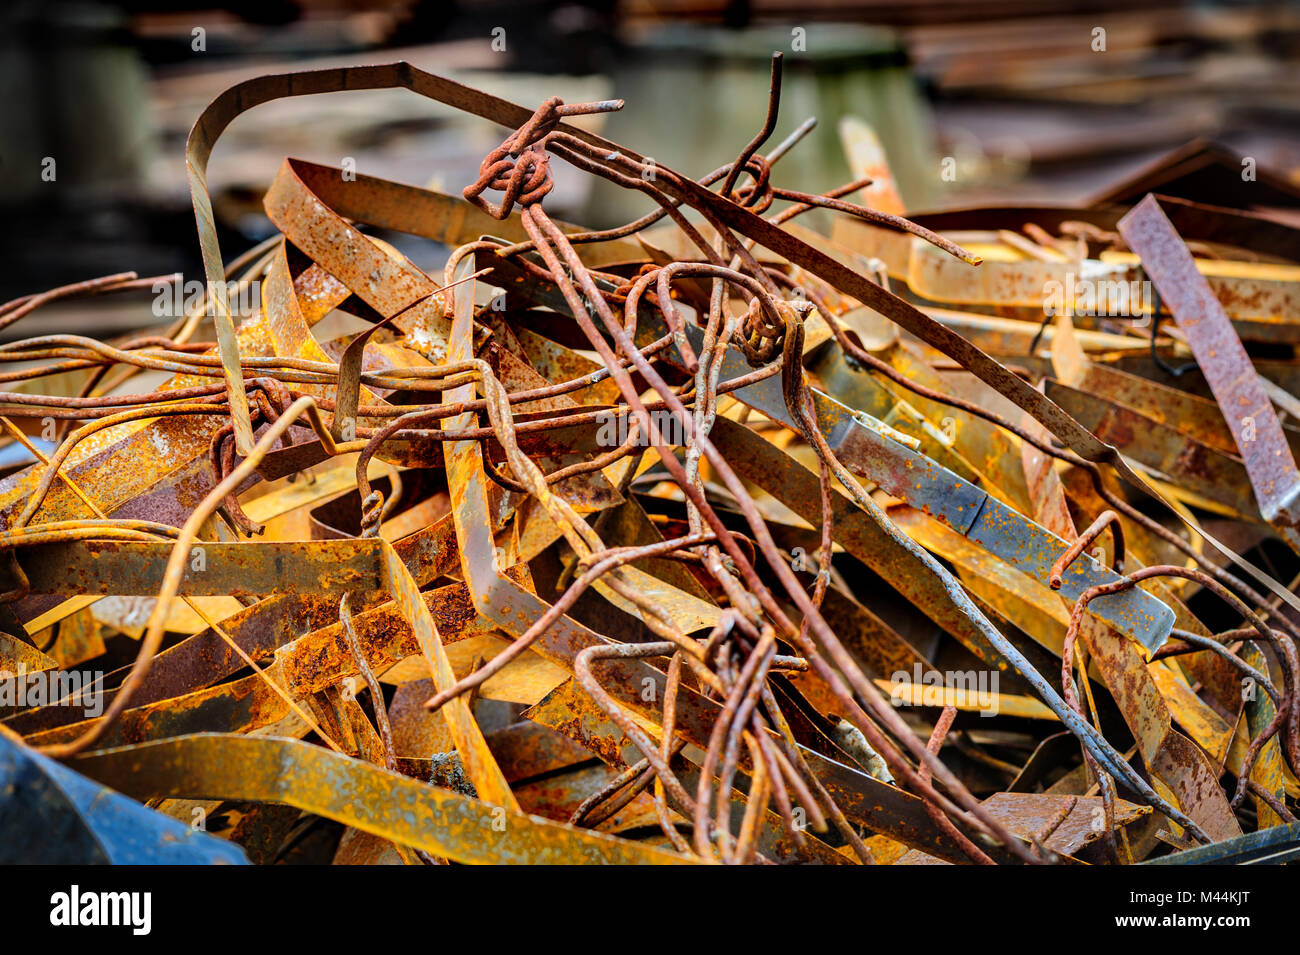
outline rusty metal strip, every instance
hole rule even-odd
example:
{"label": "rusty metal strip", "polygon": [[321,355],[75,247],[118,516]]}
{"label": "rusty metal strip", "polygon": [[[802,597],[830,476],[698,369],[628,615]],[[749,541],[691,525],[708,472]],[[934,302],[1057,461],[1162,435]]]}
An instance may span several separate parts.
{"label": "rusty metal strip", "polygon": [[212,798],[278,802],[323,816],[400,843],[468,864],[511,862],[521,864],[683,864],[692,861],[677,854],[498,807],[293,740],[212,734],[185,737],[80,756],[74,764],[79,772],[137,798]]}
{"label": "rusty metal strip", "polygon": [[[180,593],[192,596],[209,595],[257,596],[288,592],[339,593],[352,590],[371,591],[382,589],[383,558],[380,542],[360,539],[310,542],[274,541],[254,543],[200,542],[192,549]],[[147,596],[157,594],[172,548],[170,542],[86,541],[37,545],[26,549],[20,558],[34,593],[82,594],[131,594]]]}
{"label": "rusty metal strip", "polygon": [[1252,364],[1222,306],[1196,268],[1191,255],[1154,196],[1148,196],[1120,220],[1118,229],[1137,254],[1184,334],[1218,402],[1243,459],[1263,515],[1293,549],[1300,551],[1300,473],[1276,414]]}

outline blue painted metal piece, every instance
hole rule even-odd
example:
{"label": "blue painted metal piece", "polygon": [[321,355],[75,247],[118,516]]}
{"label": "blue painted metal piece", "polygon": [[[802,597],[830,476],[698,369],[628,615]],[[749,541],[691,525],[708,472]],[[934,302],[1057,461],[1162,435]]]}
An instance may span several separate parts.
{"label": "blue painted metal piece", "polygon": [[142,865],[249,864],[244,852],[237,845],[199,831],[90,780],[59,763],[0,736],[0,864],[99,864]]}
{"label": "blue painted metal piece", "polygon": [[1139,864],[1146,865],[1268,865],[1300,862],[1300,823],[1291,823],[1231,838],[1209,845],[1199,847],[1148,860]]}

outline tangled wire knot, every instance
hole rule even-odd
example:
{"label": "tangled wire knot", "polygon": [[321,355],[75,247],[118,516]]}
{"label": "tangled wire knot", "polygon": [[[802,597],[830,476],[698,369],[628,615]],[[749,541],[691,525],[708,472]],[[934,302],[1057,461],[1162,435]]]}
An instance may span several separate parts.
{"label": "tangled wire knot", "polygon": [[[482,160],[478,180],[463,190],[463,197],[496,219],[503,220],[508,217],[516,202],[526,206],[538,202],[552,190],[554,184],[549,168],[549,157],[545,150],[546,139],[561,121],[563,101],[558,97],[551,97],[541,104],[530,119]],[[484,198],[482,194],[489,189],[505,193],[499,206]]]}

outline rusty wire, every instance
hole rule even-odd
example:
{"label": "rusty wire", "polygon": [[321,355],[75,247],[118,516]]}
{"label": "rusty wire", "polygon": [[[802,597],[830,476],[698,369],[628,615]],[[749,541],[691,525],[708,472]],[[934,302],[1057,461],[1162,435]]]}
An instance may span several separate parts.
{"label": "rusty wire", "polygon": [[[373,728],[372,760],[393,776],[405,773],[366,621],[387,606],[401,615],[433,684],[421,712],[448,725],[459,762],[478,797],[519,809],[472,715],[482,690],[538,655],[563,669],[595,708],[576,736],[588,741],[602,719],[628,742],[601,783],[566,808],[562,819],[573,831],[611,825],[642,805],[669,851],[684,860],[731,864],[782,861],[833,840],[860,863],[876,861],[863,818],[841,803],[871,787],[896,787],[932,826],[927,849],[978,864],[1059,862],[1053,847],[1082,792],[1029,832],[1007,825],[940,755],[958,710],[945,702],[927,742],[889,700],[829,614],[840,509],[855,507],[897,558],[936,580],[955,616],[1080,742],[1080,758],[1099,788],[1108,859],[1130,862],[1133,806],[1159,813],[1202,843],[1216,842],[1204,811],[1166,798],[1101,730],[1080,629],[1092,603],[1160,578],[1190,581],[1219,597],[1251,627],[1208,637],[1184,628],[1150,654],[1151,663],[1203,652],[1263,686],[1272,707],[1243,754],[1226,826],[1251,794],[1281,819],[1294,820],[1285,793],[1266,787],[1254,770],[1274,736],[1292,774],[1300,770],[1297,629],[1258,592],[1114,490],[1103,459],[1016,423],[972,400],[925,384],[869,350],[843,319],[852,304],[827,278],[760,250],[760,237],[734,225],[733,208],[775,227],[816,208],[908,235],[972,267],[981,257],[926,226],[849,201],[866,178],[818,194],[774,185],[774,164],[811,126],[762,154],[778,120],[782,64],[775,58],[764,124],[733,161],[695,181],[564,126],[564,118],[622,109],[622,101],[570,105],[549,97],[485,157],[463,200],[527,237],[514,243],[482,239],[456,242],[438,283],[412,266],[403,276],[415,289],[377,325],[399,346],[435,329],[445,346],[437,360],[365,367],[306,348],[292,354],[237,351],[233,380],[224,291],[165,331],[111,344],[80,335],[43,335],[0,346],[0,363],[38,363],[0,376],[21,385],[0,394],[0,415],[16,419],[68,422],[55,451],[35,466],[0,538],[12,581],[3,601],[17,608],[32,589],[23,559],[43,547],[118,541],[167,547],[138,649],[102,715],[32,747],[74,765],[98,752],[157,698],[138,704],[163,653],[173,603],[185,594],[193,548],[262,536],[268,523],[250,516],[249,486],[353,455],[357,537],[380,561],[370,587],[351,581],[299,640],[337,624],[345,670],[369,696],[374,728],[352,699],[286,684],[294,657],[288,646],[262,647],[265,667],[206,615],[203,619],[328,747],[362,761]],[[1010,441],[1087,476],[1105,509],[1055,556],[1042,582],[1058,592],[1106,527],[1111,528],[1113,581],[1084,588],[1072,604],[1060,654],[1061,693],[957,575],[891,517],[887,495],[852,467],[823,424],[818,381],[805,360],[815,318],[849,368],[989,424]],[[724,404],[770,384],[781,400],[762,412],[790,430],[814,463],[816,571],[810,592],[778,545],[759,495],[714,439],[735,425]],[[71,475],[112,439],[173,418],[199,430],[207,476],[174,523],[121,515],[88,499]],[[508,338],[490,335],[508,357],[454,340],[494,319],[472,295],[515,274],[598,360],[594,369],[516,387]],[[445,471],[451,505],[446,520],[470,520],[466,473],[492,509],[474,542],[460,525],[439,545],[451,560],[423,578],[403,564],[383,530],[414,506],[395,461],[407,454],[412,472]],[[593,518],[570,492],[577,482],[618,474],[617,493],[630,497],[651,450],[659,480],[681,505],[680,533],[624,544],[603,509]],[[553,158],[650,198],[656,211],[614,230],[567,232],[546,212]],[[527,566],[524,536],[544,524],[561,562],[556,594],[511,629],[489,614],[481,567],[500,579]],[[465,588],[477,614],[510,640],[458,677],[425,597],[442,578]],[[892,779],[859,760],[832,793],[824,759],[855,761],[842,750],[812,745],[826,733],[798,704],[792,676],[809,682]],[[696,251],[694,258],[593,267],[582,252],[635,235],[666,219]],[[716,622],[702,634],[647,588],[644,566],[673,560],[715,604]],[[1,328],[54,301],[152,284],[124,272],[0,305]],[[613,601],[637,626],[635,639],[573,637],[592,599]],[[1125,544],[1124,521],[1205,567],[1138,566]],[[284,245],[267,241],[221,270],[245,283],[275,277]],[[610,446],[573,453],[565,443],[605,422],[619,423],[622,436]],[[94,517],[64,518],[54,506],[65,484],[90,504]],[[74,395],[39,393],[34,383],[71,372],[87,376]],[[134,395],[123,389],[140,370],[173,375],[168,387]],[[1245,639],[1273,654],[1282,686],[1241,654]],[[627,694],[630,673],[662,687],[651,700]],[[216,316],[217,344],[194,341],[205,310]],[[611,405],[573,400],[602,385]],[[373,483],[373,463],[389,467],[387,493]],[[442,856],[416,845],[425,862]]]}

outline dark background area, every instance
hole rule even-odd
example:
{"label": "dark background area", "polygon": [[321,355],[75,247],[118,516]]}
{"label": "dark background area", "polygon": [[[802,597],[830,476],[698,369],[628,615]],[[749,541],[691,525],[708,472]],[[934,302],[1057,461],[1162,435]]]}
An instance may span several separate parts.
{"label": "dark background area", "polygon": [[[697,0],[595,0],[591,2],[251,0],[219,9],[147,1],[10,3],[0,13],[0,209],[4,219],[0,300],[119,270],[202,276],[184,168],[184,140],[197,114],[217,93],[245,77],[297,68],[402,59],[533,106],[552,93],[571,101],[619,95],[628,101],[623,113],[600,119],[603,134],[697,176],[733,157],[762,121],[770,53],[785,52],[787,80],[778,137],[815,115],[819,129],[779,167],[783,184],[822,191],[850,178],[837,127],[845,114],[871,124],[885,148],[909,211],[1011,200],[1022,203],[1086,202],[1179,146],[1199,140],[1221,143],[1229,156],[1249,156],[1280,184],[1300,184],[1300,8],[1290,3],[1074,2],[1031,0],[704,2]],[[210,183],[226,253],[231,257],[270,233],[260,197],[286,154],[338,165],[351,158],[358,171],[459,193],[504,132],[406,93],[392,91],[305,98],[258,108],[234,123],[211,158]],[[547,205],[556,215],[598,226],[617,224],[646,210],[639,197],[601,188],[557,163],[557,188]],[[140,297],[88,312],[73,302],[36,320],[100,333],[147,324],[147,298]],[[436,263],[438,251],[416,249],[414,261]]]}

